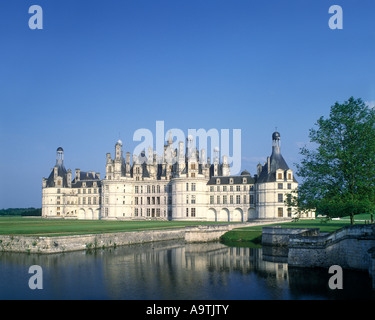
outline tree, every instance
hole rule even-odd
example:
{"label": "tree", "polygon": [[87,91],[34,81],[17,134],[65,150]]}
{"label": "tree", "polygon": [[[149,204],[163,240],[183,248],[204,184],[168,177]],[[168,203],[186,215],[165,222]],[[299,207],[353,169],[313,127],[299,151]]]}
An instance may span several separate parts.
{"label": "tree", "polygon": [[305,146],[300,151],[302,159],[300,164],[296,164],[297,170],[297,175],[301,177],[303,181],[298,188],[298,192],[289,196],[288,205],[296,207],[299,214],[305,211],[315,210],[317,214],[322,214],[332,217],[350,216],[351,224],[354,224],[354,215],[360,213],[370,213],[372,222],[375,209],[375,110],[367,106],[362,100],[351,98],[343,104],[336,103],[331,107],[329,116],[326,120],[323,116],[319,118],[316,124],[317,128],[310,129],[309,136],[311,142],[317,146],[311,151]]}

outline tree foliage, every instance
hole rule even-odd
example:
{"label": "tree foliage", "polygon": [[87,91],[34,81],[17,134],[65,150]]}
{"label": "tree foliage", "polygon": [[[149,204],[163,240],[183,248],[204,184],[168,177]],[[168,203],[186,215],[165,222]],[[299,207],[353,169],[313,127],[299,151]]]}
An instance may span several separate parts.
{"label": "tree foliage", "polygon": [[353,224],[353,215],[361,213],[373,213],[375,209],[375,110],[367,106],[362,100],[351,98],[343,104],[336,103],[331,107],[329,118],[320,117],[316,124],[317,128],[310,129],[309,136],[311,143],[317,147],[310,149],[305,146],[300,151],[302,158],[301,163],[296,164],[298,176],[302,177],[303,181],[298,188],[298,195],[294,194],[290,199],[289,205],[296,206],[299,213],[309,210],[316,210],[316,214],[322,214],[332,217],[350,216]]}

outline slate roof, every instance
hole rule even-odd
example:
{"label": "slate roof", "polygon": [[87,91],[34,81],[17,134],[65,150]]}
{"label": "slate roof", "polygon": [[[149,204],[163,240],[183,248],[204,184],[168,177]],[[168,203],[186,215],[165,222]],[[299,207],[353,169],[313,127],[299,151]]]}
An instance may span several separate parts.
{"label": "slate roof", "polygon": [[[282,156],[280,152],[276,152],[274,149],[273,151],[270,158],[270,171],[268,174],[268,163],[267,161],[263,167],[262,165],[262,170],[259,176],[256,180],[257,183],[271,182],[275,182],[276,180],[276,170],[280,169],[284,171],[288,170],[289,168],[286,162]],[[298,181],[294,178],[294,174],[293,176],[293,181],[296,182]]]}
{"label": "slate roof", "polygon": [[[255,183],[255,179],[249,175],[250,176],[245,176],[241,175],[243,176],[219,176],[213,177],[208,181],[207,185],[217,185],[217,179],[220,179],[220,185],[231,185],[230,183],[230,179],[233,179],[233,184],[234,185],[237,184],[253,184]],[[246,183],[243,183],[243,178],[245,178],[247,179]]]}
{"label": "slate roof", "polygon": [[[61,177],[63,178],[61,187],[65,187],[64,188],[68,186],[67,179],[67,172],[63,164],[59,164],[61,165],[56,165],[57,167],[57,176]],[[53,168],[48,178],[46,183],[46,187],[55,187],[54,176],[54,168]]]}

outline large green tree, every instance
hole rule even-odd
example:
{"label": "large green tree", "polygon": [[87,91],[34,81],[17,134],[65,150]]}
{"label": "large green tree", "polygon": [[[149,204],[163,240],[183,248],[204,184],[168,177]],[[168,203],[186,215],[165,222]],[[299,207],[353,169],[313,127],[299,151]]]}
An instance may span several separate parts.
{"label": "large green tree", "polygon": [[297,207],[297,212],[301,213],[305,211],[316,210],[316,214],[322,214],[332,217],[350,216],[353,225],[355,214],[364,213],[371,213],[372,222],[375,208],[375,110],[365,104],[362,100],[351,98],[342,104],[336,103],[331,107],[329,118],[320,117],[316,123],[316,128],[310,129],[309,137],[313,147],[309,148],[305,146],[300,151],[302,158],[301,162],[297,165],[297,174],[303,180],[298,189],[298,193],[289,197],[288,204]]}

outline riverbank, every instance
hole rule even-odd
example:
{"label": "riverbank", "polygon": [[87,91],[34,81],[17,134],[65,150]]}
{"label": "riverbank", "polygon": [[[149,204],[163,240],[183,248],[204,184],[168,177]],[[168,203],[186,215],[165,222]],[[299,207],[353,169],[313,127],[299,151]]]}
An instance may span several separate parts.
{"label": "riverbank", "polygon": [[[36,253],[53,253],[104,248],[133,244],[150,242],[183,239],[188,242],[202,242],[215,241],[219,240],[222,235],[233,229],[241,226],[245,227],[265,225],[287,222],[284,220],[259,220],[250,222],[240,223],[190,222],[158,221],[104,221],[104,224],[100,224],[100,220],[93,224],[89,221],[81,222],[77,220],[73,221],[39,219],[41,220],[37,222],[35,218],[28,221],[22,220],[22,224],[13,220],[14,226],[8,225],[6,229],[6,220],[0,220],[0,229],[1,233],[8,231],[8,234],[0,234],[0,251]],[[121,228],[122,232],[113,232],[114,228]],[[109,233],[103,226],[112,226]],[[79,230],[80,234],[65,234],[69,232],[77,233]],[[82,226],[90,227],[91,224],[91,228],[83,230]],[[131,231],[136,228],[143,228],[143,230]],[[9,234],[10,230],[20,233]],[[99,230],[106,230],[107,232],[99,232]],[[42,229],[44,233],[40,233]]]}

